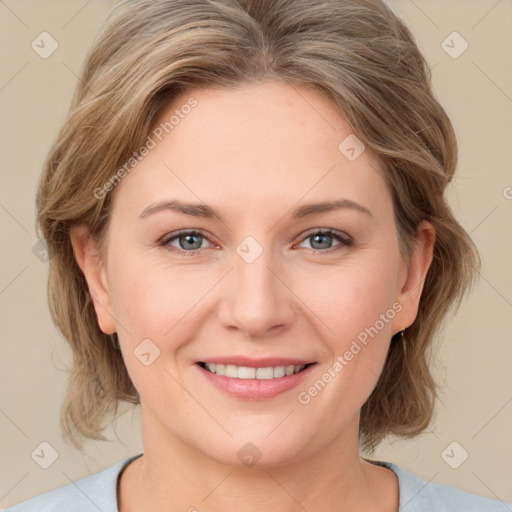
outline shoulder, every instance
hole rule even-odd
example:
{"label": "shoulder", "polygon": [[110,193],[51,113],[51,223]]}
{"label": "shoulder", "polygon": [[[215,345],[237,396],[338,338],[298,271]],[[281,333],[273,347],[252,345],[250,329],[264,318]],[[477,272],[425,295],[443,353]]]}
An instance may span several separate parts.
{"label": "shoulder", "polygon": [[123,468],[137,456],[119,462],[101,471],[66,485],[41,494],[8,508],[4,512],[99,512],[118,512],[117,506],[116,489],[118,477]]}
{"label": "shoulder", "polygon": [[500,500],[481,496],[450,486],[426,481],[390,462],[366,460],[391,469],[398,476],[400,502],[399,511],[410,512],[503,512],[512,511],[512,503],[506,503]]}

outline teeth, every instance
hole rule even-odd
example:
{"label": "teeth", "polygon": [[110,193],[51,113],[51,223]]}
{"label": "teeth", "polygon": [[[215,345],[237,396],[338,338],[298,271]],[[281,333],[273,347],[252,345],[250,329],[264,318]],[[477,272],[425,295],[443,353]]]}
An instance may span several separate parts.
{"label": "teeth", "polygon": [[278,366],[273,369],[273,377],[276,378],[284,377],[285,375],[285,367],[283,366]]}
{"label": "teeth", "polygon": [[266,380],[288,376],[301,371],[305,368],[305,365],[293,366],[295,365],[257,368],[232,365],[227,365],[211,363],[205,363],[206,368],[212,373],[232,378],[245,379],[253,379]]}
{"label": "teeth", "polygon": [[[235,366],[235,372],[234,370],[233,374],[236,378],[245,379],[255,379],[257,376],[257,370],[258,372],[262,369],[258,369],[250,367],[238,367],[238,369],[237,370]],[[259,376],[258,374],[258,378],[262,378]],[[217,370],[216,368],[216,372],[217,374]]]}

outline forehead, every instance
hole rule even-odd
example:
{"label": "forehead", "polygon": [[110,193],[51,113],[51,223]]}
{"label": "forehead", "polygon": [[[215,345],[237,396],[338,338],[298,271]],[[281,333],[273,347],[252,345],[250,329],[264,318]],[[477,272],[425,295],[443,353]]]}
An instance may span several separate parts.
{"label": "forehead", "polygon": [[267,208],[279,204],[289,207],[299,202],[321,201],[343,197],[368,204],[375,204],[374,208],[389,208],[390,202],[376,155],[366,148],[354,160],[346,150],[353,146],[358,153],[361,149],[350,126],[325,96],[310,88],[272,81],[232,88],[197,88],[181,93],[158,114],[150,134],[155,144],[116,189],[116,193],[129,198],[140,205],[167,195],[222,206],[225,211],[231,208],[260,214],[263,203]]}

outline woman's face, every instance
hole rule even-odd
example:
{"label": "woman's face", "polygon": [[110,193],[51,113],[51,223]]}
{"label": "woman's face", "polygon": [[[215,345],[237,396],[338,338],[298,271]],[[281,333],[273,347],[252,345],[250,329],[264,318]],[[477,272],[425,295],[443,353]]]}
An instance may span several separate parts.
{"label": "woman's face", "polygon": [[[165,439],[180,442],[219,462],[238,465],[259,459],[260,464],[285,464],[320,451],[345,436],[357,448],[357,433],[360,409],[374,388],[383,367],[391,336],[414,321],[424,277],[430,261],[429,226],[420,232],[417,246],[409,267],[400,259],[391,195],[378,171],[378,160],[355,139],[348,124],[318,92],[271,81],[229,90],[200,89],[181,94],[158,118],[146,155],[116,186],[106,248],[105,267],[92,258],[79,259],[89,282],[101,328],[108,333],[117,331],[126,367],[141,398],[145,442],[165,447]],[[215,369],[226,375],[214,375],[198,363],[225,364]],[[338,202],[339,207],[311,208],[313,204]],[[289,368],[314,363],[292,376]],[[174,115],[172,129],[157,129]]]}

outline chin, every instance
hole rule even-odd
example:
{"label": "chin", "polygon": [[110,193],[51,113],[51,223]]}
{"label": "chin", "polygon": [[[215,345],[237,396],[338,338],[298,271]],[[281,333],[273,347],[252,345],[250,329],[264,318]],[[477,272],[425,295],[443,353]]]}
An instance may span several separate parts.
{"label": "chin", "polygon": [[[198,442],[197,449],[211,459],[226,465],[250,469],[254,468],[269,469],[292,464],[307,456],[304,438],[299,439],[300,433],[294,435],[289,429],[279,435],[275,434],[275,438],[271,440],[272,434],[268,435],[272,429],[257,433],[244,432],[239,435],[232,431],[236,439],[221,442],[214,440],[205,443],[204,437]],[[312,446],[311,453],[316,450]]]}

